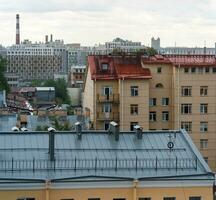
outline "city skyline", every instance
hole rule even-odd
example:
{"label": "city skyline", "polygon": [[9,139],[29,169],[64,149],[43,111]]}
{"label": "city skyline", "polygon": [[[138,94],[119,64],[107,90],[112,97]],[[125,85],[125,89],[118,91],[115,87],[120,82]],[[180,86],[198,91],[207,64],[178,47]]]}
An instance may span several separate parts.
{"label": "city skyline", "polygon": [[20,25],[21,41],[28,38],[32,41],[45,41],[43,36],[53,34],[55,39],[62,39],[67,43],[74,43],[78,42],[84,45],[94,45],[100,43],[104,43],[118,37],[135,41],[140,41],[145,45],[150,45],[150,41],[151,37],[161,37],[161,47],[170,46],[189,46],[193,47],[197,46],[202,47],[206,44],[207,47],[213,47],[216,40],[214,34],[216,30],[215,22],[216,16],[215,12],[216,4],[213,0],[189,0],[177,1],[165,0],[161,5],[155,0],[150,2],[146,1],[136,0],[132,3],[126,0],[100,0],[99,2],[95,0],[90,3],[86,0],[76,1],[64,0],[60,2],[55,0],[41,1],[31,2],[31,4],[26,0],[19,0],[19,2],[0,0],[0,22],[2,26],[2,30],[0,33],[0,44],[7,46],[15,43],[15,14],[20,13]]}

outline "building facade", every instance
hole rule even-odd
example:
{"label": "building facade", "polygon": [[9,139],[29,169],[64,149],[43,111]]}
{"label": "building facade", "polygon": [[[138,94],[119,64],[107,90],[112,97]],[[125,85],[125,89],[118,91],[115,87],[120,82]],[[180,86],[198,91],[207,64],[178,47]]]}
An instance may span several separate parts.
{"label": "building facade", "polygon": [[149,97],[149,80],[151,77],[149,69],[143,69],[138,59],[135,57],[108,56],[89,56],[88,58],[89,66],[87,70],[87,75],[85,83],[83,102],[83,108],[88,108],[90,112],[90,117],[92,121],[92,125],[94,129],[99,129],[101,130],[108,129],[108,125],[110,121],[115,121],[120,123],[121,130],[132,130],[133,125],[139,124],[146,129],[149,129],[148,117],[149,107],[143,105],[148,105]]}
{"label": "building facade", "polygon": [[67,52],[64,46],[57,44],[53,43],[43,44],[44,43],[33,44],[30,42],[26,42],[19,45],[15,45],[7,48],[7,73],[14,76],[18,76],[20,80],[24,81],[41,80],[53,79],[55,74],[63,74],[61,73],[67,74],[68,71],[67,66]]}
{"label": "building facade", "polygon": [[[206,161],[208,162],[212,169],[216,170],[216,141],[215,137],[216,129],[216,84],[215,80],[216,76],[216,65],[215,56],[199,55],[189,55],[185,56],[177,55],[172,55],[162,56],[159,55],[151,57],[142,57],[141,62],[143,69],[149,70],[149,79],[142,77],[139,84],[136,80],[128,81],[124,80],[118,82],[112,79],[109,83],[94,78],[95,72],[90,73],[92,62],[89,62],[89,68],[86,80],[84,95],[84,107],[89,108],[90,115],[95,129],[100,129],[105,128],[105,119],[108,114],[102,110],[97,99],[97,93],[101,93],[104,86],[111,87],[114,95],[115,90],[119,95],[119,104],[114,107],[119,116],[120,130],[131,130],[135,124],[141,125],[143,129],[158,130],[180,129],[181,128],[186,129],[201,152]],[[98,121],[101,114],[104,120],[104,127]],[[110,114],[115,110],[105,107]],[[106,76],[104,74],[104,79],[110,78],[111,79],[112,75]],[[89,97],[89,102],[85,101],[85,97]],[[132,126],[124,126],[124,122]],[[127,64],[122,67],[127,70]],[[93,112],[99,114],[95,117]],[[89,94],[92,89],[92,96]],[[103,102],[107,103],[106,98]],[[115,118],[110,118],[115,121]]]}
{"label": "building facade", "polygon": [[[191,200],[213,200],[214,175],[211,171],[199,152],[188,135],[185,131],[164,131],[150,132],[146,131],[137,133],[133,132],[120,132],[115,130],[110,134],[107,132],[88,131],[70,132],[26,132],[24,135],[21,131],[15,133],[3,132],[0,134],[1,156],[0,175],[0,195],[2,199],[7,200],[103,200],[154,200],[158,199],[167,200],[176,200],[180,199]],[[168,145],[170,142],[173,144],[172,148]]]}

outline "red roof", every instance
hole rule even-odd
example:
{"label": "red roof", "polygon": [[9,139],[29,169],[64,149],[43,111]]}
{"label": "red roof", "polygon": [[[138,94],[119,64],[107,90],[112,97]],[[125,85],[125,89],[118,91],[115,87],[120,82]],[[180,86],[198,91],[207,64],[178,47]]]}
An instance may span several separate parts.
{"label": "red roof", "polygon": [[152,56],[147,58],[143,57],[141,61],[145,64],[171,64],[175,66],[204,66],[202,67],[209,66],[216,66],[216,60],[214,55],[167,55],[161,56],[163,55],[155,55],[157,56]]}
{"label": "red roof", "polygon": [[[140,61],[136,62],[137,61],[135,57],[124,57],[120,56],[116,57],[112,56],[89,56],[88,59],[88,64],[92,79],[103,80],[107,80],[128,79],[147,79],[151,78],[151,74],[149,69],[144,69],[141,65]],[[102,63],[103,65],[105,63],[109,65],[108,70],[103,70],[101,67]]]}

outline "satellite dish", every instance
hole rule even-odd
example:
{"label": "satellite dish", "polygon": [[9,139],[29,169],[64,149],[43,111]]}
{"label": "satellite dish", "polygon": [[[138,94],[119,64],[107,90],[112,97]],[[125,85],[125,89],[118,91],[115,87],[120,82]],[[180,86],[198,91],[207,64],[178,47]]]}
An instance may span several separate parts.
{"label": "satellite dish", "polygon": [[172,142],[168,142],[167,146],[170,150],[173,149],[174,145],[174,143]]}

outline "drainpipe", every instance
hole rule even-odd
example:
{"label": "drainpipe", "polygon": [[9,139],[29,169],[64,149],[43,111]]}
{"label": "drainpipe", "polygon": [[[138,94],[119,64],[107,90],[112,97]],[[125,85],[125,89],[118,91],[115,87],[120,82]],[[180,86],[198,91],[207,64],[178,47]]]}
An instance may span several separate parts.
{"label": "drainpipe", "polygon": [[180,129],[180,79],[179,81],[180,78],[180,74],[179,76],[180,72],[180,63],[178,66],[178,120],[177,129]]}
{"label": "drainpipe", "polygon": [[94,110],[93,108],[94,114],[94,119],[93,120],[95,121],[95,125],[94,129],[96,130],[97,124],[97,108],[96,110],[97,102],[97,95],[96,91],[97,93],[96,83],[96,79],[95,77],[94,84],[94,93],[93,98],[95,98],[94,101]]}
{"label": "drainpipe", "polygon": [[122,105],[121,108],[122,108],[121,111],[121,130],[123,131],[124,130],[123,125],[123,121],[124,113],[123,115],[124,105],[124,100],[123,102],[124,98],[124,86],[123,88],[124,84],[123,86],[124,82],[123,84],[124,78],[125,77],[122,77],[121,86],[122,99],[121,104]]}
{"label": "drainpipe", "polygon": [[49,189],[50,185],[50,181],[48,180],[46,180],[45,185],[45,200],[49,200],[50,199],[49,196],[50,196],[49,193],[50,192]]}
{"label": "drainpipe", "polygon": [[139,181],[138,180],[134,180],[133,183],[133,200],[137,200],[137,188]]}

